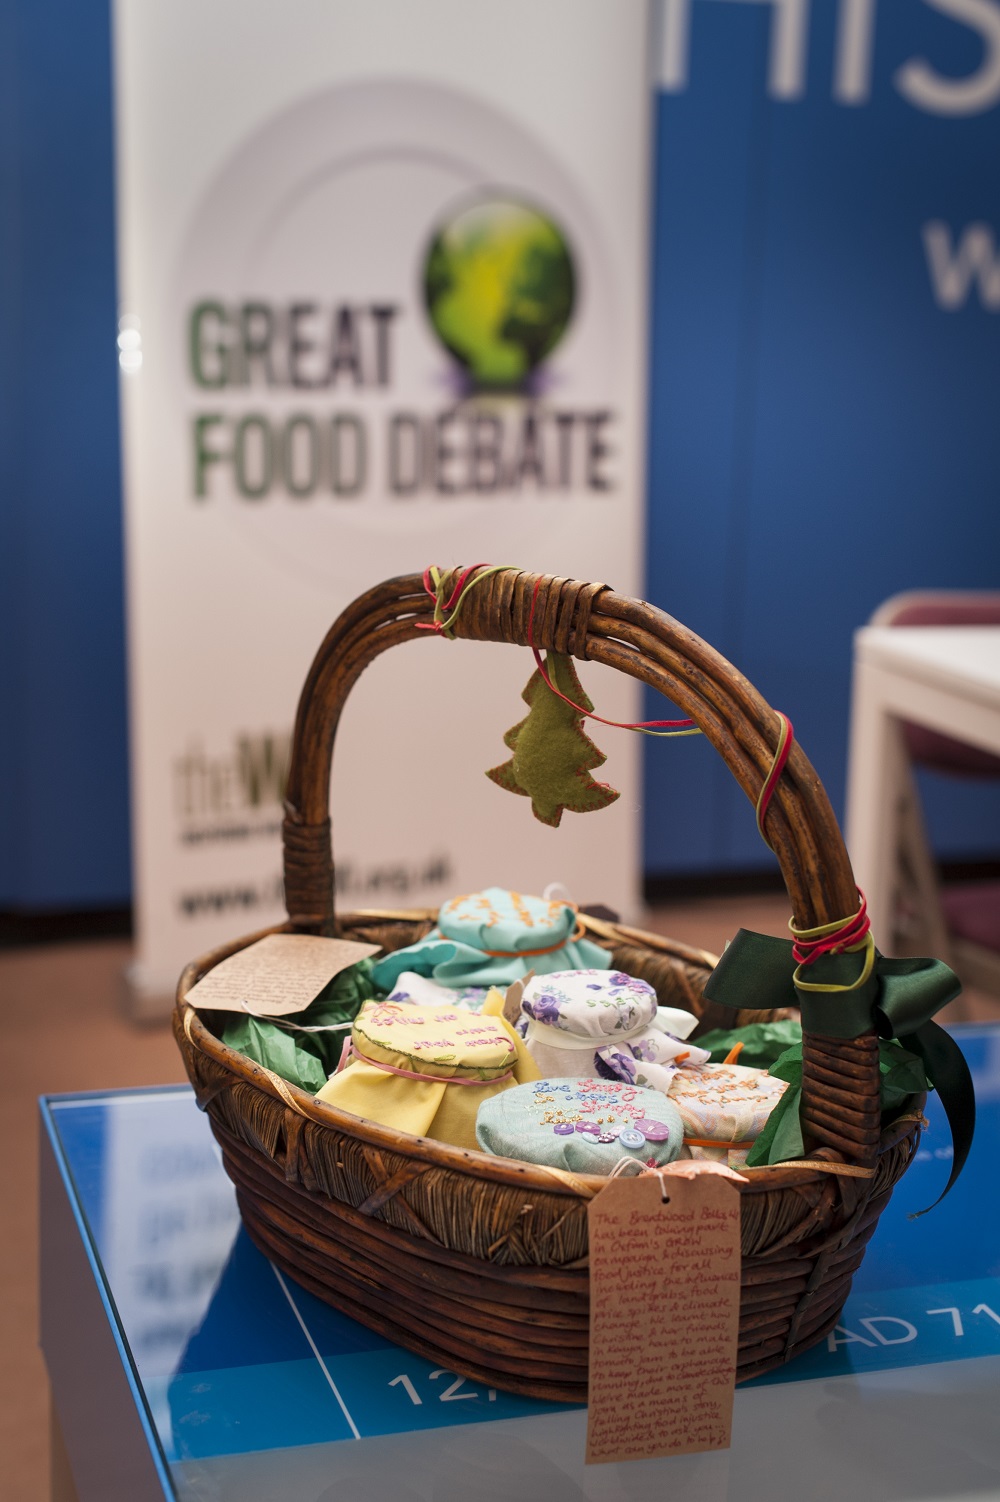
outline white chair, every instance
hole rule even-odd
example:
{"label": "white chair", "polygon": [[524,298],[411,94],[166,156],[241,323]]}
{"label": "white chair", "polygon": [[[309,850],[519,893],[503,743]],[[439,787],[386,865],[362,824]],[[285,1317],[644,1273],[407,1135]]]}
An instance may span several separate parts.
{"label": "white chair", "polygon": [[[910,759],[898,814],[896,885],[891,953],[929,953],[950,963],[965,983],[1000,996],[1000,881],[942,887],[928,839],[914,768],[922,767],[965,780],[1000,780],[1000,757],[922,726],[905,723],[902,736]],[[1000,592],[939,591],[902,592],[883,603],[871,618],[872,626],[927,626],[1000,624]]]}

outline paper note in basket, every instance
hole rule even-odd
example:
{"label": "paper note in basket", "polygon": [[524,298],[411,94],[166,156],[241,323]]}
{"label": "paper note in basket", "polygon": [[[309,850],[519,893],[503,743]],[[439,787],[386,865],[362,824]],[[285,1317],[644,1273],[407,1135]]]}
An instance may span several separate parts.
{"label": "paper note in basket", "polygon": [[379,952],[376,945],[309,935],[271,934],[221,961],[187,992],[184,1000],[198,1009],[232,1011],[262,1017],[277,1017],[302,1012],[335,976],[362,959]]}

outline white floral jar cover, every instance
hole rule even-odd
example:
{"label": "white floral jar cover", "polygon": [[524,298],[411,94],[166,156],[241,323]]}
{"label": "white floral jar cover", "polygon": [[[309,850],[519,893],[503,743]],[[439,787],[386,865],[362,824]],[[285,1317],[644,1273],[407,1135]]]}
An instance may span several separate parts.
{"label": "white floral jar cover", "polygon": [[696,1016],[680,1009],[658,1007],[655,990],[647,982],[615,970],[580,969],[534,977],[524,989],[521,1004],[527,1046],[540,1070],[548,1076],[606,1078],[666,1092],[679,1064],[708,1062],[708,1052],[684,1041],[697,1024]]}

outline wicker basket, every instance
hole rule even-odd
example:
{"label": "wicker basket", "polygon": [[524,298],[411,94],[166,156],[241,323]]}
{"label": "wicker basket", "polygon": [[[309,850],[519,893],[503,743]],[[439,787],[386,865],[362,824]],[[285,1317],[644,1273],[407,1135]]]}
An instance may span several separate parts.
{"label": "wicker basket", "polygon": [[[597,1176],[557,1176],[533,1165],[462,1150],[386,1129],[316,1101],[220,1042],[222,1016],[195,1013],[183,1000],[190,987],[219,961],[262,936],[255,933],[204,956],[186,969],[179,984],[174,1027],[199,1104],[209,1116],[251,1238],[283,1271],[322,1299],[404,1346],[460,1374],[514,1392],[557,1400],[586,1401],[588,1365],[587,1202],[606,1182]],[[742,1289],[738,1379],[764,1373],[820,1340],[835,1324],[879,1215],[917,1147],[920,1109],[907,1111],[886,1128],[880,1119],[877,1041],[873,1033],[853,1040],[805,1036],[802,1120],[813,1165],[748,1169],[742,1189]],[[605,664],[654,686],[696,720],[753,803],[772,763],[779,719],[747,681],[705,643],[661,611],[597,585],[507,570],[494,574],[470,592],[453,632],[457,637],[527,645],[531,599],[535,598],[534,644]],[[396,949],[427,933],[435,915],[428,912],[366,912],[334,917],[329,792],[334,735],[347,694],[365,666],[388,647],[426,635],[433,608],[419,574],[387,581],[355,601],[332,627],[309,672],[297,715],[284,826],[287,931],[348,936]],[[856,908],[856,890],[842,838],[818,777],[796,744],[767,815],[767,836],[779,859],[798,927],[841,919]],[[690,1007],[707,1026],[740,1024],[773,1014],[717,1012],[700,996],[713,956],[634,929],[587,920],[590,936],[611,949],[615,966],[652,982],[662,1003]]]}

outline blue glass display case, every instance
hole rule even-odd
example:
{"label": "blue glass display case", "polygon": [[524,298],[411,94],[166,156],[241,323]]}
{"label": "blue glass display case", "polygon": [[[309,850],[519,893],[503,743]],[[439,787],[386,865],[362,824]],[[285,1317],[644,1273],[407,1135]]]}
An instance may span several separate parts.
{"label": "blue glass display case", "polygon": [[1000,1497],[1000,1427],[995,1416],[1000,1360],[1000,1208],[990,1186],[1000,1098],[1000,1028],[969,1026],[955,1029],[974,1071],[981,1118],[971,1160],[957,1187],[931,1215],[910,1218],[939,1194],[950,1167],[951,1141],[936,1097],[917,1159],[885,1211],[836,1332],[797,1362],[737,1391],[732,1449],[725,1453],[585,1468],[585,1410],[519,1398],[463,1379],[397,1347],[328,1307],[283,1276],[247,1239],[208,1124],[187,1087],[46,1098],[42,1103],[42,1341],[80,1502],[145,1502],[145,1498],[302,1502],[510,1502],[642,1502],[676,1495],[690,1501],[857,1497],[875,1502]]}

